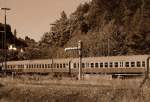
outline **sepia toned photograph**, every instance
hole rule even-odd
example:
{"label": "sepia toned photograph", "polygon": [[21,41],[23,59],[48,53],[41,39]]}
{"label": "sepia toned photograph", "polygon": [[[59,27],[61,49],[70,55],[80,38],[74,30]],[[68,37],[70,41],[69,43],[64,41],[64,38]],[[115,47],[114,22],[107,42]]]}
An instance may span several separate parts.
{"label": "sepia toned photograph", "polygon": [[150,0],[0,0],[0,102],[150,102]]}

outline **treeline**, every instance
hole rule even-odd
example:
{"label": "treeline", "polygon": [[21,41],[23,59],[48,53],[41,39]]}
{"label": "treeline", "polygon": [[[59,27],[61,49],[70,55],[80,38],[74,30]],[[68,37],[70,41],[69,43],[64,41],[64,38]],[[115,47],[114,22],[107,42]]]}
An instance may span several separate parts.
{"label": "treeline", "polygon": [[64,10],[61,14],[61,15],[60,19],[56,20],[52,26],[51,28],[51,32],[49,32],[45,33],[41,39],[40,44],[42,48],[46,49],[47,53],[47,55],[45,51],[46,56],[63,57],[75,57],[77,56],[76,52],[72,52],[66,53],[64,51],[64,47],[77,46],[77,41],[82,39],[83,43],[83,52],[84,56],[99,56],[116,55],[139,54],[149,54],[150,50],[150,27],[149,29],[150,23],[150,1],[148,0],[92,0],[92,1],[88,3],[80,4],[74,13],[72,13],[68,18]]}
{"label": "treeline", "polygon": [[67,16],[64,10],[60,15],[60,18],[55,21],[51,26],[51,31],[44,33],[40,41],[36,42],[28,37],[26,37],[25,42],[27,43],[28,47],[25,48],[25,52],[22,55],[21,59],[36,59],[49,58],[72,57],[78,57],[78,53],[75,51],[65,53],[64,48],[73,46],[77,46],[77,42],[82,39],[83,45],[83,57],[96,56],[110,56],[117,55],[140,54],[150,54],[150,27],[149,29],[150,23],[150,0],[92,0],[91,2],[80,4],[77,8],[71,15]]}

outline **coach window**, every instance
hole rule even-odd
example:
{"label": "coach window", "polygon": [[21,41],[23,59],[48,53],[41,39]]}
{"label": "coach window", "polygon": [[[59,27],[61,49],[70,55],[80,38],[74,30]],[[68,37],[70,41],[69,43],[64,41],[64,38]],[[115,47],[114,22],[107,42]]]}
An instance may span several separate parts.
{"label": "coach window", "polygon": [[38,64],[39,68],[41,68],[41,64]]}
{"label": "coach window", "polygon": [[68,66],[68,63],[66,63],[66,66]]}
{"label": "coach window", "polygon": [[29,64],[29,68],[31,68],[33,66]]}
{"label": "coach window", "polygon": [[115,67],[118,67],[118,62],[115,62]]}
{"label": "coach window", "polygon": [[123,67],[123,62],[120,62],[120,67]]}
{"label": "coach window", "polygon": [[32,68],[34,68],[34,65],[32,63]]}
{"label": "coach window", "polygon": [[99,67],[97,62],[96,64],[95,62],[95,67],[98,68]]}
{"label": "coach window", "polygon": [[73,67],[76,68],[76,63],[75,64],[74,62]]}
{"label": "coach window", "polygon": [[9,65],[7,65],[7,68],[9,68]]}
{"label": "coach window", "polygon": [[42,66],[43,65],[39,64],[39,68],[42,68]]}
{"label": "coach window", "polygon": [[94,63],[91,63],[91,68],[93,68],[94,67]]}
{"label": "coach window", "polygon": [[89,68],[89,63],[86,63],[86,67]]}
{"label": "coach window", "polygon": [[34,64],[34,68],[36,68],[36,64]]}
{"label": "coach window", "polygon": [[56,68],[56,63],[54,63],[53,66],[53,68]]}
{"label": "coach window", "polygon": [[57,68],[59,68],[59,64],[57,64]]}
{"label": "coach window", "polygon": [[60,64],[60,68],[62,68],[62,64]]}
{"label": "coach window", "polygon": [[145,61],[142,61],[142,67],[145,67]]}
{"label": "coach window", "polygon": [[30,68],[32,68],[32,64],[31,63]]}
{"label": "coach window", "polygon": [[82,63],[82,68],[85,68],[85,63]]}
{"label": "coach window", "polygon": [[137,67],[141,67],[141,65],[140,61],[138,61],[136,62],[137,66]]}
{"label": "coach window", "polygon": [[135,67],[135,62],[131,62],[131,67]]}
{"label": "coach window", "polygon": [[129,62],[125,62],[125,67],[129,67]]}
{"label": "coach window", "polygon": [[49,69],[51,67],[49,63],[48,66]]}
{"label": "coach window", "polygon": [[111,61],[109,64],[109,67],[113,67],[113,63]]}
{"label": "coach window", "polygon": [[44,68],[44,64],[42,64],[42,68]]}
{"label": "coach window", "polygon": [[63,68],[65,68],[65,62],[63,65]]}
{"label": "coach window", "polygon": [[106,61],[105,63],[105,67],[107,68],[108,67],[108,63]]}
{"label": "coach window", "polygon": [[47,66],[49,65],[45,64],[45,68],[47,68]]}
{"label": "coach window", "polygon": [[103,63],[100,63],[100,68],[103,68]]}
{"label": "coach window", "polygon": [[36,68],[38,68],[38,64],[36,64]]}
{"label": "coach window", "polygon": [[54,65],[52,64],[50,64],[50,68],[53,68]]}

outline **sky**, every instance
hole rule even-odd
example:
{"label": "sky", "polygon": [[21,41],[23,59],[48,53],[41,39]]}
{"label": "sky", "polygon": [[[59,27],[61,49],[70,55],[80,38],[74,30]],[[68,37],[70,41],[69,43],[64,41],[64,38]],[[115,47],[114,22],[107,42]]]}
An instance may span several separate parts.
{"label": "sky", "polygon": [[[75,11],[77,7],[80,3],[88,2],[92,0],[0,0],[0,8],[5,7],[11,8],[11,10],[9,11],[7,11],[7,24],[10,24],[13,32],[15,28],[17,31],[17,37],[19,37],[23,38],[26,36],[28,36],[36,40],[37,41],[39,41],[43,34],[46,32],[50,31],[50,24],[54,22],[55,22],[55,20],[60,18],[60,13],[64,10],[67,14],[68,15]],[[0,22],[4,23],[4,12],[2,11],[0,11]]]}

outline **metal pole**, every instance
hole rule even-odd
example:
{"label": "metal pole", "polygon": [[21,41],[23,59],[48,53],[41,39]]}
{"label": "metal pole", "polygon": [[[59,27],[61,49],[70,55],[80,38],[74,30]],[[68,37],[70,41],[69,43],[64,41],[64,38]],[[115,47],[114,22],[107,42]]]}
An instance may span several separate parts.
{"label": "metal pole", "polygon": [[2,46],[1,44],[2,48],[1,47],[2,54],[2,60],[1,58],[2,68],[5,66],[3,65],[4,63],[4,36],[5,32],[4,31],[0,31],[2,34]]}
{"label": "metal pole", "polygon": [[8,42],[6,42],[7,38],[6,25],[6,11],[10,10],[10,8],[1,8],[1,10],[4,10],[4,17],[5,15],[4,20],[5,20],[4,25],[4,33],[5,31],[4,40],[4,59],[5,65],[5,69],[7,69],[7,61],[6,63],[7,59],[7,47],[6,49],[7,45],[6,43]]}
{"label": "metal pole", "polygon": [[81,80],[82,72],[82,42],[80,41],[78,42],[79,54],[79,67],[78,80]]}
{"label": "metal pole", "polygon": [[149,79],[149,74],[150,68],[149,70],[150,65],[149,67],[150,62],[149,64],[150,58],[149,56],[147,59],[147,67],[145,75],[145,78]]}
{"label": "metal pole", "polygon": [[77,50],[79,54],[79,62],[78,75],[78,80],[82,79],[81,78],[82,72],[82,42],[80,41],[78,41],[78,46],[76,47],[65,48],[65,51],[73,50]]}
{"label": "metal pole", "polygon": [[5,33],[4,38],[4,48],[5,54],[3,55],[5,55],[4,59],[5,63],[5,69],[7,69],[7,61],[6,63],[7,59],[7,47],[6,49],[7,43],[6,45],[7,41],[5,40],[7,40],[6,36],[7,37],[6,33],[7,35],[6,30],[6,9],[5,11],[5,20],[4,29]]}

